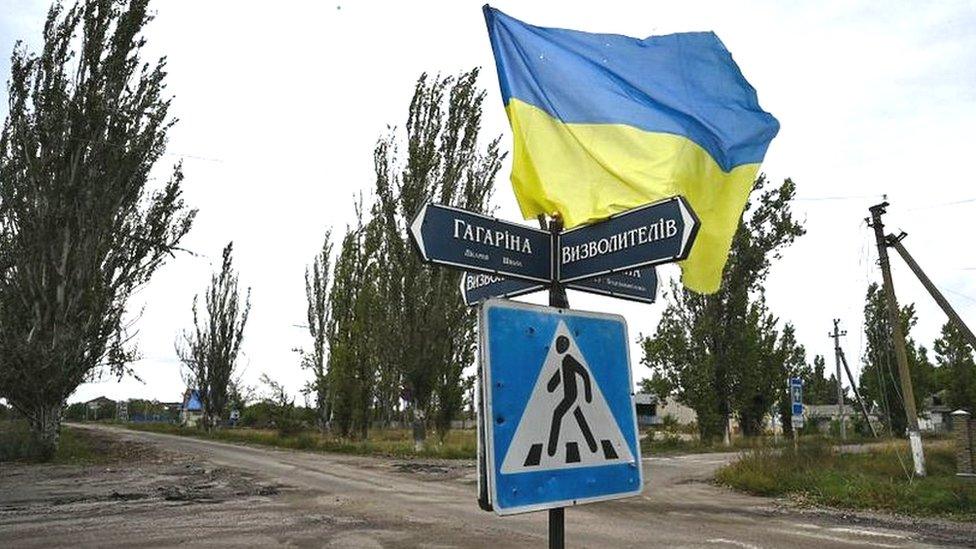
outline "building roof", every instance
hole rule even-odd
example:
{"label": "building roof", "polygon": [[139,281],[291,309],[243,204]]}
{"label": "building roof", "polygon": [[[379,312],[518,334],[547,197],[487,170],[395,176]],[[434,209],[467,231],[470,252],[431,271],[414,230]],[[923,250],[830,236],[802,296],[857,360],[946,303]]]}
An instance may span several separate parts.
{"label": "building roof", "polygon": [[642,405],[653,405],[659,402],[657,395],[648,393],[635,393],[635,404]]}
{"label": "building roof", "polygon": [[[804,416],[812,418],[830,418],[839,417],[839,408],[837,404],[824,404],[820,405],[808,404],[804,404]],[[845,415],[849,416],[858,415],[861,413],[855,404],[853,405],[848,403],[844,405]],[[869,415],[875,415],[872,411]]]}

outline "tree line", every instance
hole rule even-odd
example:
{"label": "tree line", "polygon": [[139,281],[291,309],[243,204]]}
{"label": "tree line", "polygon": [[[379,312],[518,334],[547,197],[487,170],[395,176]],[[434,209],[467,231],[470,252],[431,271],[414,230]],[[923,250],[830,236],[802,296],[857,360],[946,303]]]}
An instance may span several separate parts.
{"label": "tree line", "polygon": [[[826,360],[818,354],[808,363],[805,347],[797,341],[793,324],[776,316],[766,304],[764,282],[773,263],[794,240],[805,233],[801,223],[795,220],[790,206],[795,196],[795,184],[788,179],[773,188],[761,175],[751,194],[739,229],[735,235],[720,291],[712,295],[700,295],[684,290],[673,282],[667,297],[667,305],[653,336],[642,338],[643,363],[652,369],[651,377],[642,381],[642,388],[663,398],[671,396],[696,411],[698,432],[704,441],[729,436],[730,420],[736,418],[744,436],[762,435],[768,418],[776,415],[786,434],[792,431],[789,378],[803,379],[805,404],[837,404],[837,376],[826,373]],[[909,336],[917,320],[913,303],[902,307],[901,316],[917,406],[927,399],[954,409],[976,410],[976,366],[973,349],[954,325],[947,321],[934,345],[935,364],[929,358],[927,349]],[[865,347],[858,386],[862,397],[890,434],[903,434],[906,421],[883,290],[876,282],[868,286],[864,311]],[[843,387],[844,402],[856,405]],[[857,424],[856,409],[848,408]]]}
{"label": "tree line", "polygon": [[489,212],[494,181],[504,157],[497,137],[483,146],[480,139],[482,106],[486,93],[477,87],[478,69],[450,77],[421,76],[416,84],[403,133],[393,130],[378,141],[374,151],[375,183],[372,200],[367,204],[360,196],[355,202],[356,222],[345,229],[334,263],[330,265],[331,233],[326,234],[322,249],[307,270],[308,329],[312,347],[301,351],[303,365],[314,375],[305,391],[314,396],[321,428],[331,428],[340,434],[366,436],[371,424],[410,419],[417,443],[422,442],[431,427],[443,436],[462,409],[474,381],[463,372],[475,359],[475,316],[460,300],[457,272],[425,264],[408,239],[408,226],[426,200],[483,213]]}
{"label": "tree line", "polygon": [[[313,406],[318,427],[344,437],[366,438],[372,426],[412,422],[416,444],[422,445],[429,427],[443,437],[462,411],[474,380],[463,371],[475,361],[475,315],[463,303],[458,291],[458,273],[425,264],[408,239],[408,226],[426,200],[487,214],[494,182],[503,157],[496,138],[483,147],[479,139],[484,91],[477,87],[478,69],[455,76],[420,76],[410,103],[404,133],[393,130],[378,141],[374,151],[375,182],[369,203],[360,194],[353,202],[355,222],[346,227],[341,240],[334,242],[331,228],[325,232],[322,245],[305,271],[306,327],[312,344],[298,351],[300,364],[312,377],[302,390]],[[241,304],[229,245],[224,251],[222,269],[214,275],[205,297],[205,313],[199,313],[196,299],[193,307],[194,329],[184,335],[177,347],[189,386],[198,391],[203,408],[204,427],[213,428],[226,418],[235,388],[236,361],[249,311],[248,299]],[[277,423],[292,424],[294,402],[278,382],[266,376],[262,382],[271,390],[266,402],[277,413]],[[400,153],[401,140],[407,153]]]}
{"label": "tree line", "polygon": [[[174,123],[165,89],[166,59],[144,63],[142,29],[151,19],[147,0],[85,0],[67,9],[55,3],[44,26],[42,51],[33,54],[20,44],[15,47],[8,86],[10,110],[0,135],[0,395],[30,426],[41,456],[56,450],[66,400],[80,384],[103,375],[132,375],[134,323],[127,302],[167,260],[185,251],[180,246],[197,213],[183,201],[183,167],[175,163],[158,186],[149,175],[165,154],[168,132]],[[471,398],[473,380],[463,374],[475,358],[475,315],[460,301],[457,273],[424,264],[407,237],[408,225],[426,200],[488,214],[495,179],[505,156],[497,137],[486,141],[480,133],[484,91],[477,86],[477,69],[452,77],[422,75],[415,85],[404,126],[381,137],[374,148],[374,183],[366,194],[351,199],[356,219],[339,234],[327,230],[305,273],[309,345],[298,351],[298,361],[312,379],[304,389],[319,427],[344,436],[366,437],[371,427],[409,421],[419,445],[430,428],[443,435]],[[672,394],[696,411],[703,440],[723,436],[733,415],[747,435],[761,434],[766,417],[775,413],[790,430],[787,378],[802,377],[813,401],[831,401],[837,381],[825,377],[825,360],[817,355],[810,364],[791,324],[780,319],[766,303],[765,282],[772,264],[805,230],[790,210],[797,186],[789,179],[776,186],[760,176],[734,239],[720,291],[702,296],[671,285],[663,315],[652,337],[642,338],[643,361],[654,373],[643,385],[663,396]],[[229,243],[205,293],[192,302],[193,325],[175,343],[187,385],[199,392],[206,428],[216,428],[232,409],[241,409],[252,391],[238,383],[236,366],[250,312],[250,289],[240,289]],[[935,394],[950,406],[974,409],[976,386],[973,352],[952,325],[947,324],[933,347],[936,362],[909,337],[909,356],[918,399]],[[904,429],[896,369],[891,367],[891,340],[878,286],[868,288],[865,316],[866,347],[860,384],[863,393],[895,433]],[[267,378],[269,413],[279,423],[289,423],[294,401],[276,380]],[[916,321],[911,304],[900,315],[907,334]]]}
{"label": "tree line", "polygon": [[[165,261],[185,251],[180,246],[197,213],[182,201],[183,168],[177,163],[161,186],[149,175],[164,155],[172,119],[165,83],[166,61],[143,62],[143,27],[153,19],[146,0],[84,0],[69,8],[56,3],[49,9],[40,53],[30,52],[21,42],[15,47],[8,87],[10,110],[0,135],[0,398],[29,423],[39,456],[51,456],[57,447],[66,400],[80,384],[104,375],[134,375],[129,365],[139,355],[132,341],[135,327],[127,303]],[[463,373],[474,357],[474,315],[460,302],[457,274],[424,265],[407,240],[407,224],[427,199],[479,212],[488,212],[494,181],[504,156],[497,138],[481,143],[481,114],[485,93],[477,85],[477,69],[452,77],[422,75],[416,85],[403,130],[391,130],[378,141],[374,151],[375,177],[370,199],[355,199],[356,220],[335,243],[329,231],[306,276],[308,330],[313,344],[301,351],[299,360],[313,378],[305,390],[314,403],[316,422],[344,436],[366,436],[371,425],[410,418],[420,442],[430,426],[443,434],[462,408],[472,383]],[[250,311],[250,290],[240,290],[230,243],[206,291],[192,303],[193,325],[175,343],[188,386],[199,392],[206,428],[218,426],[231,409],[243,407],[252,392],[237,381],[236,367]],[[283,410],[294,404],[280,384],[268,377],[269,400]]]}

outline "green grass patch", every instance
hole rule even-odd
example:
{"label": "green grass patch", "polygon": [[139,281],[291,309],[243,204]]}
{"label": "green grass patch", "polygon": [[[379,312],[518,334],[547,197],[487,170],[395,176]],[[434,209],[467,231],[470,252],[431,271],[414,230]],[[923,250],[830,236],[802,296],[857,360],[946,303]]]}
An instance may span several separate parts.
{"label": "green grass patch", "polygon": [[147,424],[127,424],[127,428],[135,430],[186,436],[236,443],[252,444],[300,450],[360,455],[376,455],[403,458],[472,459],[476,457],[476,439],[474,430],[451,430],[441,443],[434,434],[428,438],[425,448],[420,452],[415,452],[411,431],[406,429],[372,430],[366,440],[349,439],[308,431],[289,436],[281,436],[278,431],[246,428],[228,428],[216,430],[209,433],[197,428],[186,428],[170,424]]}
{"label": "green grass patch", "polygon": [[736,452],[759,448],[776,447],[791,444],[791,439],[768,437],[734,437],[730,446],[726,446],[720,441],[710,443],[704,442],[697,438],[685,438],[673,433],[656,433],[653,440],[649,437],[641,439],[641,451],[644,456],[676,454],[703,453]]}
{"label": "green grass patch", "polygon": [[[92,464],[103,463],[113,460],[106,445],[86,432],[63,427],[61,431],[58,450],[49,462],[55,464]],[[0,462],[36,462],[36,453],[27,422],[22,420],[12,420],[8,421],[0,421]]]}
{"label": "green grass patch", "polygon": [[770,496],[788,496],[798,501],[847,509],[871,509],[921,516],[938,516],[967,520],[976,519],[976,483],[955,476],[955,459],[952,445],[945,441],[929,442],[925,448],[928,477],[911,478],[912,462],[907,443],[899,441],[872,448],[864,453],[842,453],[821,441],[803,444],[797,453],[790,446],[781,450],[761,448],[745,452],[739,460],[719,470],[715,479],[725,485],[757,495]]}

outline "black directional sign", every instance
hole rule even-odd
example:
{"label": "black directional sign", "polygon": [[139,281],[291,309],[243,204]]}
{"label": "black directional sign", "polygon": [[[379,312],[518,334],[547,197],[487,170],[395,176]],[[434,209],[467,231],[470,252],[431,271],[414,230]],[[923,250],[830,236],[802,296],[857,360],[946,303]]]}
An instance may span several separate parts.
{"label": "black directional sign", "polygon": [[410,227],[411,236],[426,261],[476,271],[541,282],[549,282],[553,276],[551,235],[545,231],[503,221],[487,216],[449,207],[426,203]]}
{"label": "black directional sign", "polygon": [[677,196],[672,198],[623,212],[601,222],[569,230],[561,234],[558,253],[559,263],[558,280],[566,283],[620,271],[632,270],[639,267],[683,260],[689,253],[700,223],[697,217],[683,198]]}
{"label": "black directional sign", "polygon": [[465,272],[461,278],[461,295],[466,305],[471,306],[477,305],[482,300],[495,297],[515,297],[543,289],[548,285],[540,283],[510,278],[490,274]]}
{"label": "black directional sign", "polygon": [[575,290],[611,296],[628,300],[650,303],[655,301],[657,289],[657,279],[655,267],[644,267],[630,271],[623,271],[568,283],[567,287]]}
{"label": "black directional sign", "polygon": [[[567,284],[568,288],[580,291],[610,296],[638,302],[651,303],[655,301],[657,289],[657,277],[654,267],[645,267],[629,271],[624,271],[577,281]],[[524,295],[547,288],[547,284],[508,278],[491,274],[464,272],[461,278],[461,295],[466,305],[475,306],[481,301],[489,298],[512,297]]]}

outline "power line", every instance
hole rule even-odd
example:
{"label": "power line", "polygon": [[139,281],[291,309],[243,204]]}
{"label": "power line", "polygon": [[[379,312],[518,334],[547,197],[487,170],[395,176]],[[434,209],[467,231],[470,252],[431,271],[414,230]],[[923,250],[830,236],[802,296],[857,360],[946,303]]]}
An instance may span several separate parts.
{"label": "power line", "polygon": [[976,303],[976,298],[974,298],[956,291],[949,288],[941,287],[940,285],[940,289],[944,290],[963,298],[975,303]]}
{"label": "power line", "polygon": [[970,198],[949,202],[917,207],[906,210],[907,212],[943,207],[952,206],[967,203],[976,202],[976,198]]}
{"label": "power line", "polygon": [[846,200],[851,200],[872,198],[873,199],[883,195],[847,195],[845,196],[836,196],[814,197],[795,197],[794,200],[799,201],[823,201]]}

